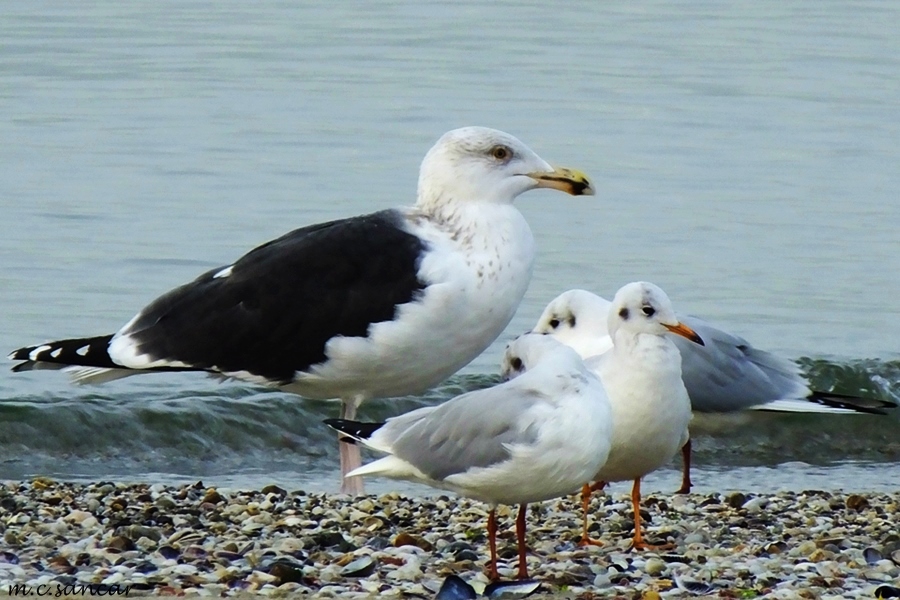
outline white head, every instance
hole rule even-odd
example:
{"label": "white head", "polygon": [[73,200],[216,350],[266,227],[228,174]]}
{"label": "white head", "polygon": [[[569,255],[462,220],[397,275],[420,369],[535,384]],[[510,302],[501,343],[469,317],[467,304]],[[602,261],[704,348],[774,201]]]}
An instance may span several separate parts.
{"label": "white head", "polygon": [[518,337],[507,344],[501,363],[501,376],[505,382],[539,366],[549,366],[553,368],[570,368],[580,370],[585,370],[583,362],[579,355],[572,349],[549,336],[531,333],[527,333]]}
{"label": "white head", "polygon": [[693,330],[679,322],[669,299],[665,292],[656,285],[646,282],[634,282],[623,286],[616,294],[611,305],[608,318],[608,331],[617,344],[622,333],[632,336],[641,334],[664,335],[670,332],[675,333],[704,346],[703,341]]}
{"label": "white head", "polygon": [[427,153],[420,167],[417,204],[421,209],[442,204],[449,200],[487,202],[509,204],[521,193],[539,187],[554,188],[573,195],[592,195],[594,191],[585,175],[577,171],[563,168],[554,168],[516,138],[504,132],[482,127],[465,127],[445,133]]}
{"label": "white head", "polygon": [[578,352],[584,358],[601,354],[612,346],[607,327],[607,317],[611,303],[603,298],[585,290],[573,289],[562,293],[547,305],[532,332],[549,335]]}

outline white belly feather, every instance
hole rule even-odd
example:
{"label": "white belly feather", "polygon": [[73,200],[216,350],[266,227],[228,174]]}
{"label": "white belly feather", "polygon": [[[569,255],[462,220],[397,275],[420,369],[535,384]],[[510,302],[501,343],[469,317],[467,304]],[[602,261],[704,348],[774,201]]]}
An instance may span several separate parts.
{"label": "white belly feather", "polygon": [[[609,361],[602,365],[599,373],[610,397],[612,407],[614,426],[612,447],[607,462],[596,475],[596,480],[611,482],[633,480],[666,465],[687,440],[687,430],[691,417],[690,401],[681,379],[679,360],[676,369],[665,369],[659,365],[635,363],[626,368],[616,368],[613,354],[609,354]],[[678,351],[672,344],[672,351]]]}
{"label": "white belly feather", "polygon": [[513,317],[530,281],[534,257],[534,240],[525,219],[512,205],[481,205],[469,216],[462,207],[454,216],[452,228],[437,226],[430,220],[412,217],[410,231],[426,240],[431,247],[420,264],[419,279],[428,284],[419,299],[400,306],[394,320],[371,325],[368,337],[335,337],[325,346],[328,360],[297,376],[285,389],[304,396],[318,398],[385,397],[418,393],[439,383],[473,360],[499,336]]}

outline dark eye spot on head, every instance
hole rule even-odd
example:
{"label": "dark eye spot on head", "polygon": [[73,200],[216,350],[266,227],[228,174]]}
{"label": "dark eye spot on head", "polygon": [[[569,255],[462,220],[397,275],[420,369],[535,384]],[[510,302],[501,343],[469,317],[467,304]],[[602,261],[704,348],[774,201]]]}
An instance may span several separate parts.
{"label": "dark eye spot on head", "polygon": [[576,324],[576,318],[574,315],[570,315],[568,322],[569,326],[574,328]]}
{"label": "dark eye spot on head", "polygon": [[498,145],[491,148],[490,154],[494,159],[503,161],[507,160],[512,157],[512,150],[504,145]]}
{"label": "dark eye spot on head", "polygon": [[560,323],[559,319],[555,318],[554,318],[549,321],[550,328],[556,329],[560,324]]}
{"label": "dark eye spot on head", "polygon": [[629,316],[629,310],[626,308],[622,308],[619,312],[619,317],[623,319],[624,320],[628,320]]}
{"label": "dark eye spot on head", "polygon": [[649,317],[654,315],[656,311],[655,310],[652,306],[646,305],[642,307],[642,310],[644,315],[648,316]]}
{"label": "dark eye spot on head", "polygon": [[516,371],[520,371],[522,370],[524,365],[523,364],[522,360],[518,357],[514,357],[511,361],[511,367]]}

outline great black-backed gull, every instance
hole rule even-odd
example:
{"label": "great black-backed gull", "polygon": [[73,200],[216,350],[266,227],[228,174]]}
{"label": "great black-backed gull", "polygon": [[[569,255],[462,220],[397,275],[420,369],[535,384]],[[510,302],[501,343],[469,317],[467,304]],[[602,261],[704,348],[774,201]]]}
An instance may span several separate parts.
{"label": "great black-backed gull", "polygon": [[[342,400],[341,418],[352,419],[361,400],[418,393],[440,382],[473,360],[501,333],[511,319],[529,283],[534,257],[534,240],[525,219],[512,203],[519,194],[535,188],[553,188],[574,195],[594,194],[588,179],[578,171],[552,167],[516,138],[494,129],[467,127],[445,133],[429,151],[421,164],[416,205],[301,228],[256,248],[232,264],[212,270],[150,303],[115,334],[50,342],[15,350],[8,358],[25,361],[13,369],[68,368],[76,381],[97,383],[142,372],[165,371],[201,371],[276,387],[310,398]],[[360,459],[357,447],[341,444],[342,475],[359,466]],[[350,494],[363,491],[359,478],[343,479],[342,489]]]}
{"label": "great black-backed gull", "polygon": [[[672,339],[681,352],[683,379],[695,413],[729,413],[747,410],[761,411],[858,414],[862,413],[883,414],[895,404],[872,398],[863,398],[813,390],[797,364],[752,346],[747,340],[719,329],[697,317],[679,316],[680,320],[693,329],[707,344],[700,346],[682,338]],[[575,349],[584,358],[603,354],[613,346],[607,326],[610,301],[585,290],[573,289],[563,293],[549,303],[532,331],[550,335]],[[682,451],[684,466],[681,493],[690,492],[690,461],[691,447],[689,439]]]}
{"label": "great black-backed gull", "polygon": [[370,448],[389,455],[354,470],[350,475],[372,475],[417,481],[491,504],[488,526],[491,559],[490,579],[497,579],[495,507],[499,504],[520,505],[517,532],[519,552],[519,578],[527,578],[525,527],[525,505],[570,494],[574,490],[589,483],[608,458],[614,427],[609,397],[599,379],[590,372],[574,350],[547,336],[529,335],[516,341],[517,352],[527,355],[529,371],[516,379],[493,387],[464,394],[435,407],[424,407],[377,424],[334,419],[325,421],[331,427]]}

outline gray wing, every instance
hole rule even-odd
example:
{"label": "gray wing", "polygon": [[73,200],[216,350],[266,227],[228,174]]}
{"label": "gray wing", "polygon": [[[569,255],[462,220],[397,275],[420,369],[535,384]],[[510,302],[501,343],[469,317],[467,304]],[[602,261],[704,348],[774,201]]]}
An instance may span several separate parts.
{"label": "gray wing", "polygon": [[540,424],[523,416],[531,407],[547,398],[542,392],[514,380],[497,386],[464,394],[426,412],[418,411],[389,420],[385,427],[396,428],[397,437],[392,446],[393,454],[411,464],[436,481],[478,467],[487,467],[506,460],[510,457],[507,444],[531,444],[537,439]]}
{"label": "gray wing", "polygon": [[810,393],[797,364],[756,348],[744,339],[721,330],[698,318],[679,315],[679,319],[698,333],[707,345],[701,346],[679,336],[672,336],[682,355],[683,380],[691,400],[693,410],[700,412],[732,412],[783,399],[803,399]]}

